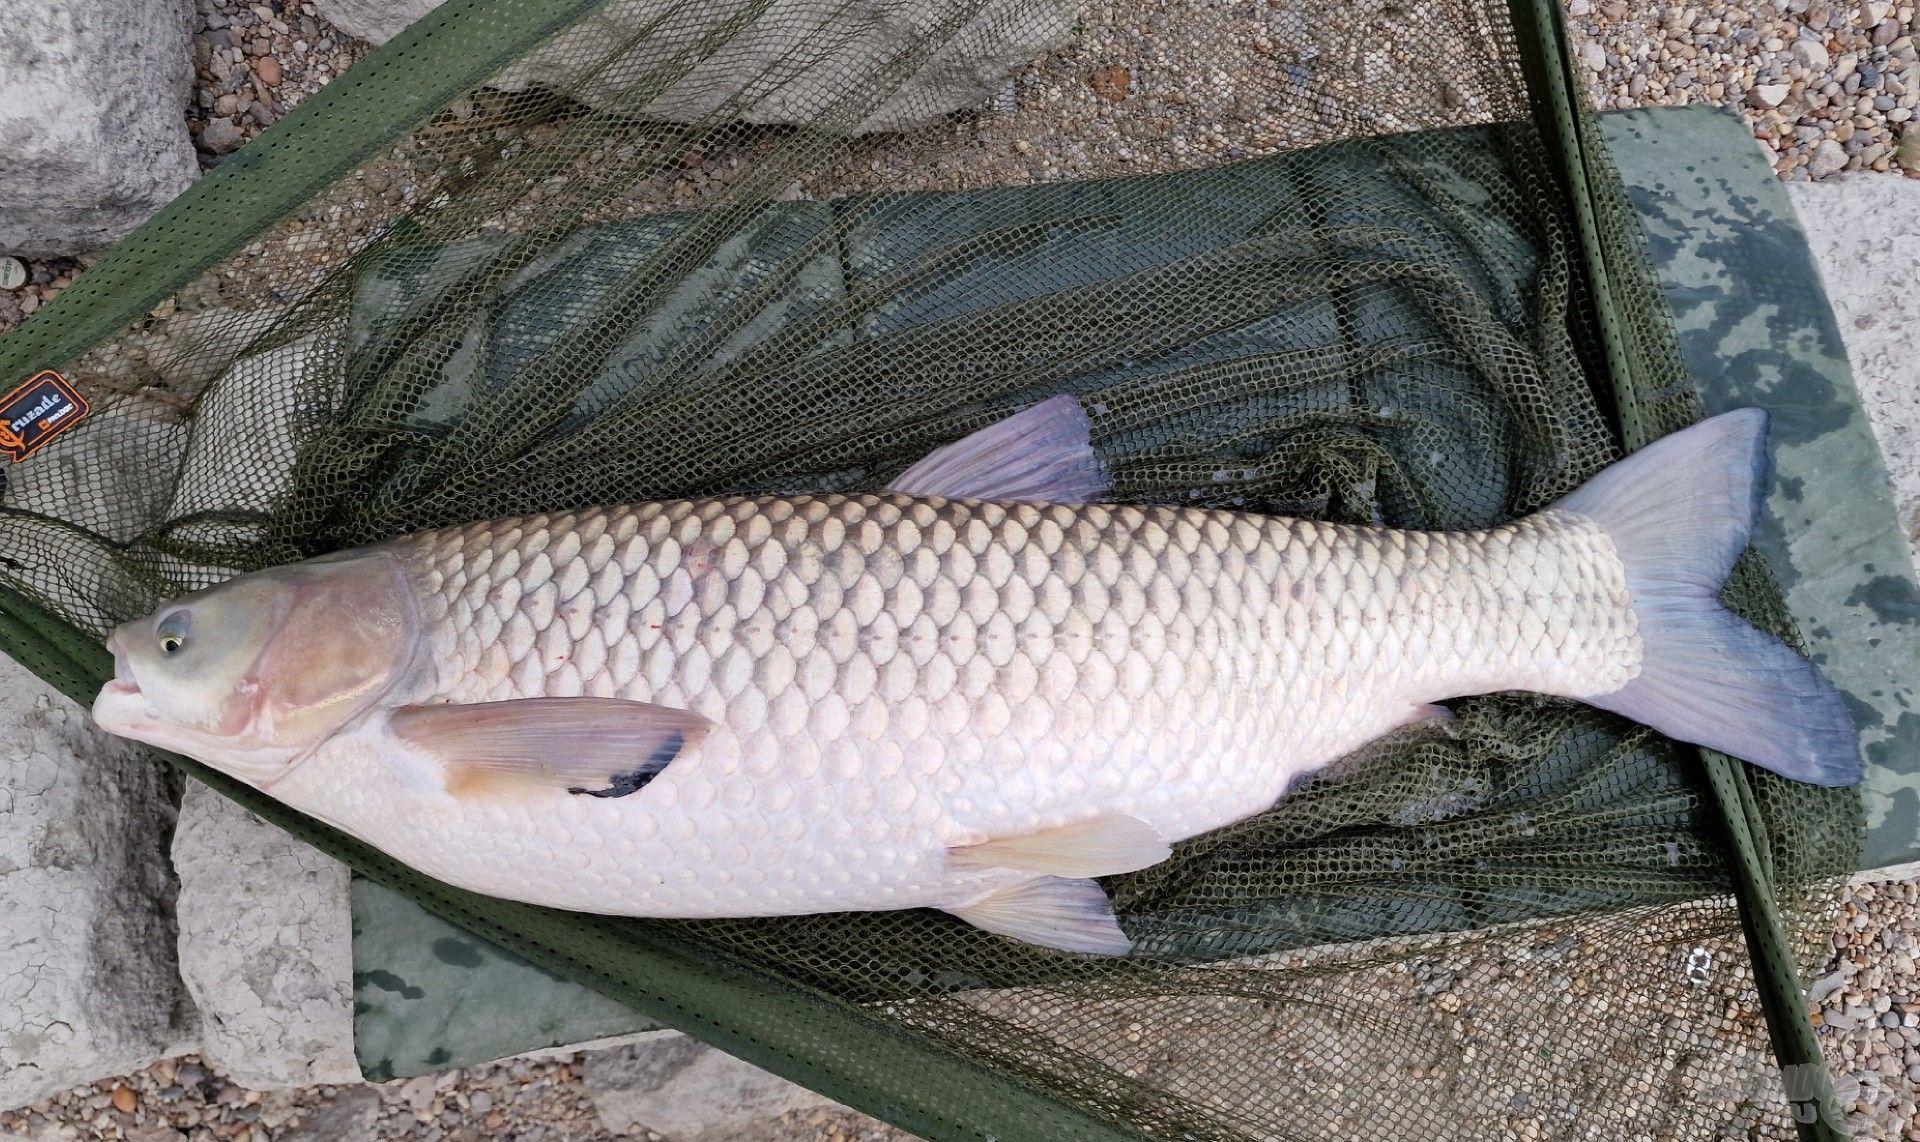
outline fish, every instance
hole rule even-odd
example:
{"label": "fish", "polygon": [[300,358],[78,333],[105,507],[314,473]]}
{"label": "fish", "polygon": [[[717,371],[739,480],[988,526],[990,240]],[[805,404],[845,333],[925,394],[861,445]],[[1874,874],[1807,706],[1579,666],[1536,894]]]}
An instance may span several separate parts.
{"label": "fish", "polygon": [[1407,531],[1194,507],[1114,504],[1085,408],[1063,395],[935,450],[878,493],[724,496],[573,510],[433,530],[232,578],[115,628],[108,641],[116,669],[91,710],[106,731],[190,756],[453,886],[573,912],[664,918],[722,918],[932,908],[1000,936],[1084,956],[1124,955],[1134,948],[1099,880],[1166,861],[1174,845],[1272,808],[1294,782],[1390,732],[1446,718],[1448,699],[1519,689],[1584,702],[1799,781],[1839,787],[1862,779],[1856,729],[1838,692],[1797,652],[1722,608],[1718,591],[1746,544],[1767,474],[1765,412],[1738,409],[1655,441],[1544,510],[1483,531]]}

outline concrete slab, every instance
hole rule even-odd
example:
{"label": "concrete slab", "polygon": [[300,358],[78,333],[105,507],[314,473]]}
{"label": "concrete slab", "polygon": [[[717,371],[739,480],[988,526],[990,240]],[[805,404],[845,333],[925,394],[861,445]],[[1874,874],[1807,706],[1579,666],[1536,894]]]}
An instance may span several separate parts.
{"label": "concrete slab", "polygon": [[1913,551],[1920,558],[1920,180],[1888,175],[1858,174],[1825,181],[1784,184],[1826,287],[1860,397],[1887,464],[1902,524]]}

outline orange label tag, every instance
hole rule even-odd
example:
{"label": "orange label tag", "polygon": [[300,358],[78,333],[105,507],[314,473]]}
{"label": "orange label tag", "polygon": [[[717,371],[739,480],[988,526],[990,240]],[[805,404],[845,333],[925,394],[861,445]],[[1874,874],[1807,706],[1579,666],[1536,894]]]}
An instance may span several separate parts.
{"label": "orange label tag", "polygon": [[21,462],[84,419],[90,411],[90,405],[74,386],[56,371],[45,370],[0,399],[0,449],[15,463]]}

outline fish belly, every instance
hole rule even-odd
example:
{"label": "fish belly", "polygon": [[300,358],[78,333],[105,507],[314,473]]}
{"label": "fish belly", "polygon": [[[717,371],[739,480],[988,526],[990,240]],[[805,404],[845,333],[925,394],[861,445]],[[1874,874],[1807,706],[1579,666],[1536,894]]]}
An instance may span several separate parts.
{"label": "fish belly", "polygon": [[1175,842],[1268,809],[1294,780],[1408,720],[1424,702],[1509,688],[1575,696],[1616,690],[1638,670],[1639,648],[1620,563],[1602,532],[1579,518],[1547,513],[1482,533],[1417,533],[1165,507],[1010,505],[884,496],[725,499],[641,505],[487,523],[400,541],[428,641],[405,701],[470,703],[587,695],[686,707],[714,721],[713,733],[634,796],[604,799],[557,794],[463,803],[415,777],[372,841],[427,871],[480,891],[580,910],[663,916],[732,916],[950,905],[980,896],[1016,874],[949,868],[947,849],[1124,812]]}

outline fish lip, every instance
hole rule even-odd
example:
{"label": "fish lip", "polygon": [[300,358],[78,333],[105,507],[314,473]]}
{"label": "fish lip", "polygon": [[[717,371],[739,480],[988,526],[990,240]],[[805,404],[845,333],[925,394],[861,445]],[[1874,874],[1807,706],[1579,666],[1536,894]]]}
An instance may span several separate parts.
{"label": "fish lip", "polygon": [[114,658],[114,676],[103,689],[103,693],[111,693],[123,695],[136,695],[141,693],[140,685],[127,653],[121,643],[122,627],[114,630],[107,639],[106,647]]}
{"label": "fish lip", "polygon": [[132,737],[143,740],[142,735],[150,733],[158,728],[154,713],[137,687],[117,679],[104,686],[91,707],[91,714],[95,723],[102,729],[117,736]]}

